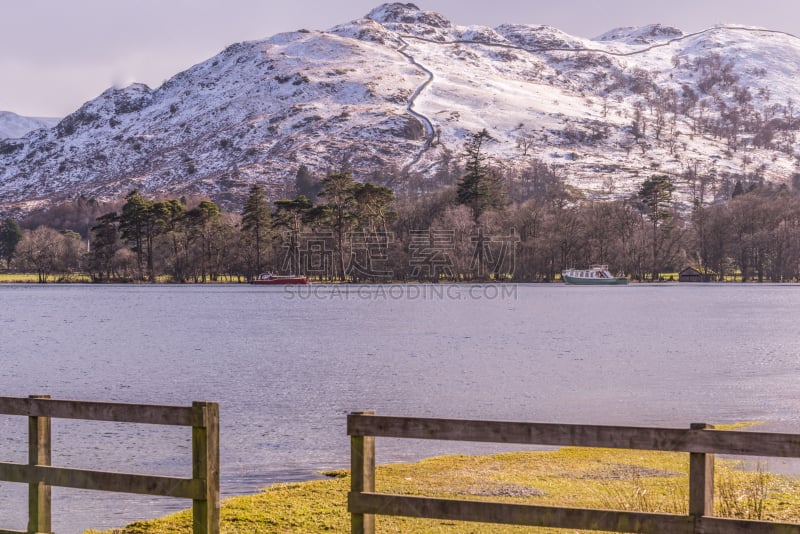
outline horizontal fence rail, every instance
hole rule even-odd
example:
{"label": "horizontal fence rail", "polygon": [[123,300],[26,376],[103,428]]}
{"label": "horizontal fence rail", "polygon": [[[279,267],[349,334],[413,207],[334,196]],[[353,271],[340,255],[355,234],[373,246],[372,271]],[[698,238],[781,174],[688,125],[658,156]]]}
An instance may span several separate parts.
{"label": "horizontal fence rail", "polygon": [[0,480],[19,483],[28,483],[32,480],[37,480],[51,486],[66,487],[76,489],[80,489],[174,497],[192,499],[201,498],[205,490],[205,481],[171,477],[141,475],[51,467],[0,463]]}
{"label": "horizontal fence rail", "polygon": [[0,415],[14,415],[34,417],[43,416],[54,418],[133,423],[180,426],[203,426],[202,415],[200,420],[195,420],[195,412],[192,407],[145,405],[118,403],[107,403],[39,398],[16,398],[0,397]]}
{"label": "horizontal fence rail", "polygon": [[[348,434],[351,438],[351,489],[348,499],[352,533],[373,534],[375,514],[421,518],[574,529],[653,533],[659,532],[692,533],[800,533],[800,525],[795,524],[713,518],[714,454],[780,457],[800,457],[800,435],[716,430],[705,424],[694,424],[688,429],[580,425],[378,416],[369,411],[350,413],[347,422]],[[683,452],[689,453],[689,515],[551,507],[496,502],[430,498],[415,496],[380,494],[375,492],[375,437],[381,437],[586,447]]]}
{"label": "horizontal fence rail", "polygon": [[[195,402],[189,407],[94,402],[51,399],[47,396],[38,395],[27,398],[0,397],[0,415],[27,416],[29,421],[29,464],[0,463],[0,481],[29,484],[28,529],[23,532],[0,529],[0,534],[27,534],[51,532],[51,486],[184,498],[193,500],[193,532],[199,534],[220,534],[219,405],[212,402]],[[57,418],[192,427],[192,478],[184,478],[96,471],[51,466],[51,418]]]}
{"label": "horizontal fence rail", "polygon": [[710,429],[683,429],[534,423],[376,416],[352,414],[348,418],[348,435],[404,438],[560,446],[572,446],[680,452],[712,453],[734,455],[784,457],[800,458],[800,435],[788,434],[714,430]]}

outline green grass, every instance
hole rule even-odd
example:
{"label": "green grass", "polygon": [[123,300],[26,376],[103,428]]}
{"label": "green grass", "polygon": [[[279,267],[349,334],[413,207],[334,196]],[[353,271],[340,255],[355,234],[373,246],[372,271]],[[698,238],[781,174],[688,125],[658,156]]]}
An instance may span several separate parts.
{"label": "green grass", "polygon": [[[39,283],[37,274],[33,273],[4,273],[0,272],[0,284],[5,283]],[[81,274],[60,274],[47,276],[47,283],[92,283],[93,281],[89,275]],[[220,277],[215,283],[207,279],[206,284],[218,283],[222,284],[243,283],[243,279],[226,275]],[[172,277],[167,275],[160,275],[155,278],[155,283],[167,284],[170,283],[176,283]],[[111,281],[114,283],[130,283],[131,281],[127,279],[120,279]],[[189,279],[184,283],[189,284],[195,283],[193,279]],[[138,282],[141,283],[150,283],[148,282]]]}
{"label": "green grass", "polygon": [[[472,499],[570,507],[601,508],[682,514],[688,514],[688,454],[567,447],[556,451],[512,453],[483,456],[448,456],[429,459],[413,464],[392,464],[377,467],[376,488],[378,492],[443,498]],[[329,479],[309,482],[272,485],[257,495],[226,498],[222,504],[222,533],[230,534],[350,532],[346,501],[350,480],[347,471],[328,473]],[[716,514],[722,516],[800,523],[800,481],[789,477],[766,473],[763,466],[755,471],[740,470],[741,463],[717,458],[717,481]],[[376,532],[475,533],[569,532],[550,529],[376,516]],[[187,534],[191,532],[191,513],[187,510],[161,519],[136,523],[104,534]]]}
{"label": "green grass", "polygon": [[[38,276],[34,273],[0,273],[0,283],[39,283]],[[61,274],[57,275],[52,275],[47,277],[47,283],[86,283],[91,282],[91,278],[89,276],[80,274],[66,275]]]}

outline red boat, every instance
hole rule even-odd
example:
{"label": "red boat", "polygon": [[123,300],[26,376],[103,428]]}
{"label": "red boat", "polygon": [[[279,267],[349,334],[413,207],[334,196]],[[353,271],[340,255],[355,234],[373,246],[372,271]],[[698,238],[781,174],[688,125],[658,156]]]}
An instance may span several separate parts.
{"label": "red boat", "polygon": [[274,285],[297,284],[307,284],[308,282],[306,276],[298,275],[289,275],[287,276],[275,275],[271,273],[262,273],[252,280],[251,283],[257,285]]}

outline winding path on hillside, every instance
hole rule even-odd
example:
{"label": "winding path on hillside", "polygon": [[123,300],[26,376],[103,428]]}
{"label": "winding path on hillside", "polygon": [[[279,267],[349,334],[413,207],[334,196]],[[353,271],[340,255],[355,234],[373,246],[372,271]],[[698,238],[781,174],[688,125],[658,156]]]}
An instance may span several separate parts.
{"label": "winding path on hillside", "polygon": [[409,99],[406,106],[407,112],[423,124],[426,132],[426,140],[423,149],[408,163],[403,168],[402,172],[405,174],[413,168],[430,148],[433,143],[435,133],[432,121],[426,116],[414,110],[417,99],[424,90],[431,84],[435,77],[433,72],[421,64],[410,54],[406,50],[409,45],[402,37],[398,37],[402,45],[397,51],[409,60],[411,64],[426,73],[428,79],[418,86]]}
{"label": "winding path on hillside", "polygon": [[408,113],[424,125],[426,132],[426,141],[421,151],[408,163],[404,166],[402,171],[405,175],[418,163],[433,144],[435,136],[435,130],[431,119],[414,109],[417,99],[429,86],[435,80],[435,74],[429,69],[418,62],[414,56],[407,52],[409,44],[405,39],[412,39],[424,42],[443,46],[460,44],[467,44],[517,50],[529,53],[563,52],[572,53],[597,53],[620,57],[634,56],[647,53],[657,48],[667,47],[676,42],[685,40],[721,29],[747,32],[752,33],[766,33],[782,35],[796,39],[800,38],[791,33],[775,30],[723,25],[683,35],[660,43],[656,43],[641,49],[627,52],[619,52],[595,48],[572,48],[558,47],[528,48],[517,45],[470,40],[439,41],[422,37],[406,34],[398,35],[398,39],[402,44],[396,51],[402,55],[414,66],[422,71],[427,75],[427,79],[420,85],[416,89],[408,100],[406,107]]}
{"label": "winding path on hillside", "polygon": [[555,47],[529,48],[516,45],[463,39],[447,41],[440,41],[407,34],[399,35],[401,41],[407,45],[405,39],[412,39],[438,45],[470,44],[491,47],[517,50],[532,53],[549,52],[598,53],[613,56],[624,57],[644,54],[658,48],[665,47],[677,42],[707,33],[722,29],[755,33],[766,33],[782,35],[796,39],[800,38],[791,33],[775,30],[723,25],[683,35],[660,43],[656,43],[644,48],[627,52],[618,52],[596,48],[577,48]]}

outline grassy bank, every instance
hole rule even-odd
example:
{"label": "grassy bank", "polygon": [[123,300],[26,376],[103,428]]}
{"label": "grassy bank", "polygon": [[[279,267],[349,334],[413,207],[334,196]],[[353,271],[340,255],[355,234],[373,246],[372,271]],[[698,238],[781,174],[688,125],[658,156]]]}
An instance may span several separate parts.
{"label": "grassy bank", "polygon": [[[0,283],[39,283],[38,275],[35,273],[0,273]],[[74,274],[72,275],[51,275],[47,276],[47,283],[87,283],[91,282],[91,278],[89,276],[80,274]]]}
{"label": "grassy bank", "polygon": [[[176,282],[172,277],[164,275],[156,277],[154,282],[141,282],[123,278],[111,280],[105,283],[122,284],[128,284],[132,283],[147,284],[155,283],[162,284],[225,284],[244,283],[245,279],[228,276],[220,276],[218,280],[214,281],[209,280],[201,282],[196,281],[192,279],[181,282]],[[47,275],[45,283],[52,284],[87,283],[93,283],[91,276],[84,274],[56,274],[58,275]],[[0,284],[5,283],[11,284],[18,283],[39,283],[38,275],[35,273],[20,273],[0,272]]]}
{"label": "grassy bank", "polygon": [[[448,498],[495,500],[531,504],[589,508],[602,508],[688,514],[688,454],[577,448],[564,448],[556,451],[513,453],[485,456],[449,456],[430,459],[413,464],[394,464],[377,467],[377,492]],[[350,484],[348,472],[332,472],[327,480],[273,485],[260,494],[226,499],[222,505],[222,532],[229,534],[349,532],[349,516],[346,511],[347,492]],[[767,467],[741,471],[739,461],[717,459],[716,492],[716,512],[719,516],[794,522],[800,522],[800,480],[765,472]],[[376,532],[478,533],[558,532],[554,530],[377,516]],[[191,532],[190,510],[160,519],[132,524],[122,530],[108,531],[103,534],[182,534]]]}

